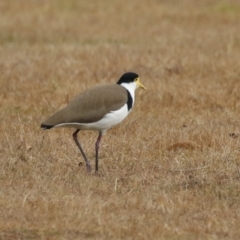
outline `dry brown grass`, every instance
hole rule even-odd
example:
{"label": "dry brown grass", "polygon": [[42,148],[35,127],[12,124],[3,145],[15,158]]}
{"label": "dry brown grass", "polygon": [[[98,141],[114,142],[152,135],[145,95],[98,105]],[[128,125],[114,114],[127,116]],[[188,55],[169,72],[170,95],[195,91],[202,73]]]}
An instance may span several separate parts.
{"label": "dry brown grass", "polygon": [[[175,1],[119,1],[55,0],[35,1],[1,0],[0,5],[0,161],[0,239],[230,239],[240,239],[240,124],[240,70],[239,66],[240,54],[240,5],[238,0],[224,1],[205,0],[196,2],[191,0]],[[39,125],[45,118],[75,95],[87,88],[96,84],[115,82],[121,74],[128,70],[134,70],[139,74],[148,91],[138,91],[134,110],[125,121],[104,136],[100,150],[100,176],[86,174],[85,168],[77,167],[81,157],[71,137],[73,130],[65,129],[42,131]],[[80,137],[89,158],[94,162],[94,143],[98,133],[82,132]]]}

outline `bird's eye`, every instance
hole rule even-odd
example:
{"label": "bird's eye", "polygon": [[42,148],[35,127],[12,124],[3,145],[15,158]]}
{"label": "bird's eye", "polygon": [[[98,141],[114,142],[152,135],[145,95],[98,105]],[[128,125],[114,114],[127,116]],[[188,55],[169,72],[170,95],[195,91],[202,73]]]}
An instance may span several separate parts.
{"label": "bird's eye", "polygon": [[135,82],[138,81],[138,78],[135,78],[134,80]]}

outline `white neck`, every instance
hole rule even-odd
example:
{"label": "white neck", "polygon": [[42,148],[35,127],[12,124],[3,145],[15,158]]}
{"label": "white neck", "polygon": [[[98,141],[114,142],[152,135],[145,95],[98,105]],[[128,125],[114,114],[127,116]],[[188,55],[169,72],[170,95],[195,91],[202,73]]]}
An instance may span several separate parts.
{"label": "white neck", "polygon": [[133,102],[134,105],[135,97],[135,91],[137,87],[137,86],[136,82],[132,82],[130,83],[121,83],[120,85],[127,89],[131,95]]}

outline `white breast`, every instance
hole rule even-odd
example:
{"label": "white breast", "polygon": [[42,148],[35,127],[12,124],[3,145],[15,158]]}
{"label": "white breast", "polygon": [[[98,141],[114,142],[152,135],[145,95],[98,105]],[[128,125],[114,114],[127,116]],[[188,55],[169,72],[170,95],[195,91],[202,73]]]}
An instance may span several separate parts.
{"label": "white breast", "polygon": [[128,108],[126,103],[123,107],[118,110],[114,111],[112,111],[104,116],[102,119],[96,122],[92,123],[65,123],[54,126],[56,127],[70,127],[83,130],[88,130],[105,131],[110,128],[118,124],[129,114]]}

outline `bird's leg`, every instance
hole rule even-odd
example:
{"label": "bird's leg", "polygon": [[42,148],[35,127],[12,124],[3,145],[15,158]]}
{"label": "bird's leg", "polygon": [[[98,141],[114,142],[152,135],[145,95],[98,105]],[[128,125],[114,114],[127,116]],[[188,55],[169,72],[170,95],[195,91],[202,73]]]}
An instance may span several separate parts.
{"label": "bird's leg", "polygon": [[88,172],[90,172],[92,168],[89,161],[88,160],[78,140],[77,135],[80,130],[78,128],[73,134],[73,136],[72,134],[74,140],[80,151],[86,163],[86,167]]}
{"label": "bird's leg", "polygon": [[98,171],[98,152],[101,139],[102,135],[102,133],[103,132],[99,131],[99,134],[95,145],[96,155],[95,169],[95,173],[99,172]]}

